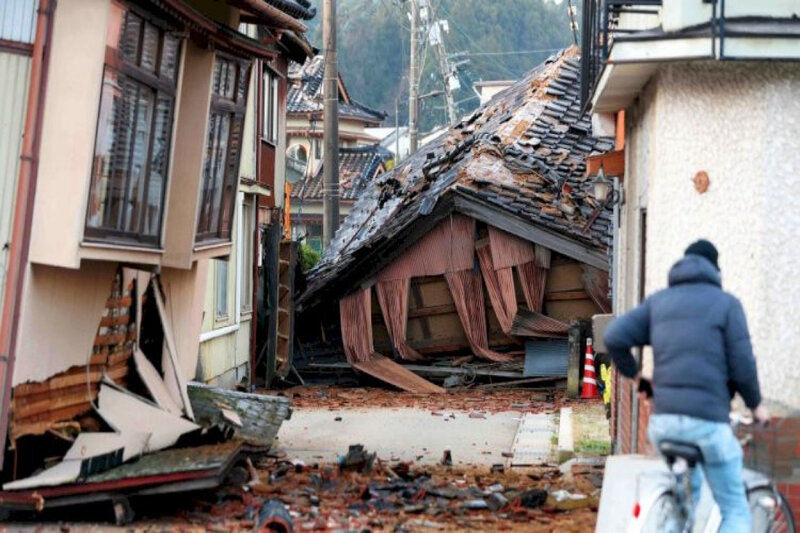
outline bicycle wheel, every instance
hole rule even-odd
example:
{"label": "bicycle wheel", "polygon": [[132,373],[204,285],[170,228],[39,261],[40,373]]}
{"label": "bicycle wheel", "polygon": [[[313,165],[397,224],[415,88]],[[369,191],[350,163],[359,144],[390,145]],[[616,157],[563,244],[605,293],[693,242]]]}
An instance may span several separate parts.
{"label": "bicycle wheel", "polygon": [[663,492],[656,500],[652,506],[648,511],[642,522],[642,527],[640,531],[643,533],[679,533],[683,532],[686,521],[686,516],[675,496],[672,492]]}
{"label": "bicycle wheel", "polygon": [[770,487],[759,487],[747,492],[747,496],[753,522],[753,533],[796,533],[793,515],[787,501],[780,493],[776,494]]}

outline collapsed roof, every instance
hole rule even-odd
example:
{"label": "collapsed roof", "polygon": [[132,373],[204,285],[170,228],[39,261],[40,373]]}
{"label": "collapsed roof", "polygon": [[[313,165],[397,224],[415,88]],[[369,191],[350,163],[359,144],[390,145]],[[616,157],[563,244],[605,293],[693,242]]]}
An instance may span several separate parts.
{"label": "collapsed roof", "polygon": [[611,223],[610,209],[604,208],[592,197],[592,183],[585,175],[585,158],[613,149],[613,139],[593,137],[590,118],[582,113],[579,96],[579,60],[577,48],[570,48],[552,57],[399,165],[379,178],[363,192],[310,276],[308,287],[297,303],[300,310],[343,297],[397,258],[409,246],[452,212],[459,212],[584,263],[607,270]]}
{"label": "collapsed roof", "polygon": [[[323,110],[323,88],[324,62],[322,54],[308,59],[304,64],[292,63],[289,69],[289,79],[290,83],[287,99],[287,113],[292,114],[321,114]],[[376,125],[381,123],[386,117],[386,113],[371,108],[351,99],[343,82],[340,74],[339,79],[339,98],[338,115],[342,118],[349,118],[358,119]]]}

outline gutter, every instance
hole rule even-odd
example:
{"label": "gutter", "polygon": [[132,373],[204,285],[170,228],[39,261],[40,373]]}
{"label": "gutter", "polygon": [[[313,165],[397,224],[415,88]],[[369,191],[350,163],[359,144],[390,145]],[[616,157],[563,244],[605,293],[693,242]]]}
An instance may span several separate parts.
{"label": "gutter", "polygon": [[[50,45],[53,29],[53,16],[57,0],[40,0],[37,11],[36,32],[33,50],[27,99],[27,104],[14,213],[12,223],[9,253],[9,262],[0,323],[0,367],[3,373],[2,411],[0,415],[0,444],[5,448],[10,416],[9,412],[22,294],[29,254],[30,234],[36,187],[39,155],[41,144],[42,119],[46,94],[46,82],[50,53]],[[0,453],[0,470],[3,466],[4,453]]]}

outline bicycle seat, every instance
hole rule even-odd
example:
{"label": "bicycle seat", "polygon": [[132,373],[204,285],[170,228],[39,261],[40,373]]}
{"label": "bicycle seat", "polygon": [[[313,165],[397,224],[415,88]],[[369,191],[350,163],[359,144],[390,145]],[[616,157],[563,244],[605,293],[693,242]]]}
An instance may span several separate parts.
{"label": "bicycle seat", "polygon": [[699,447],[691,443],[687,442],[666,439],[659,442],[659,450],[666,459],[669,464],[673,464],[677,458],[683,458],[692,467],[703,461],[702,452]]}

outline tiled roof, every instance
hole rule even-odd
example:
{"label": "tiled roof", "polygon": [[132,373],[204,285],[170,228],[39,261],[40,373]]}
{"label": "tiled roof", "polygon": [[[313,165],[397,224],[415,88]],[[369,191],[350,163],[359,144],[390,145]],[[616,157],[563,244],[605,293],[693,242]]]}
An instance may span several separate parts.
{"label": "tiled roof", "polygon": [[[302,65],[292,62],[289,69],[289,89],[287,99],[287,113],[306,113],[323,112],[322,86],[324,70],[324,63],[321,54],[309,59]],[[349,98],[349,96],[340,94],[338,113],[340,117],[355,118],[375,123],[381,123],[386,117],[385,113],[372,109]]]}
{"label": "tiled roof", "polygon": [[293,17],[308,20],[314,18],[316,14],[316,8],[312,7],[309,0],[263,0],[266,2]]}
{"label": "tiled roof", "polygon": [[[340,199],[348,201],[356,200],[379,173],[382,167],[383,153],[378,145],[350,148],[340,148],[339,153],[339,167]],[[292,185],[291,197],[305,201],[312,200],[323,200],[323,169],[321,164],[314,175]]]}
{"label": "tiled roof", "polygon": [[606,256],[610,240],[611,213],[609,208],[602,210],[587,230],[587,224],[598,212],[598,205],[592,195],[592,182],[585,177],[586,156],[607,152],[613,148],[613,139],[592,137],[590,118],[581,112],[579,93],[579,61],[577,48],[572,48],[551,58],[404,161],[397,168],[380,176],[359,198],[315,269],[310,274],[308,288],[299,301],[301,306],[319,300],[321,292],[337,297],[360,281],[354,278],[372,262],[378,250],[397,250],[397,244],[416,222],[423,222],[427,215],[454,204],[487,207],[521,225],[533,226],[585,250],[595,257]]}

